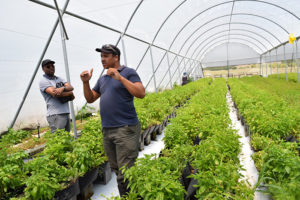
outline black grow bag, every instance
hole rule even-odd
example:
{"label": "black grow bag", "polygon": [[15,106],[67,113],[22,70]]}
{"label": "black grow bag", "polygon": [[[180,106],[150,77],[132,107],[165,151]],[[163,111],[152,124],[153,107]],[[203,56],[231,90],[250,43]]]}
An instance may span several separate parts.
{"label": "black grow bag", "polygon": [[[198,188],[194,187],[194,185],[198,185],[198,180],[197,180],[193,178],[191,178],[189,185],[187,189],[187,197],[186,195],[185,200],[197,200],[196,196],[195,198],[196,192]],[[196,168],[193,173],[194,174],[198,173],[198,171]]]}
{"label": "black grow bag", "polygon": [[80,193],[79,183],[78,179],[73,183],[71,184],[66,188],[62,190],[55,193],[54,199],[59,200],[67,200],[71,199],[76,196]]}
{"label": "black grow bag", "polygon": [[109,163],[110,162],[106,162],[101,165],[100,164],[97,180],[96,178],[96,183],[102,184],[106,185],[111,179],[112,174],[111,169]]}
{"label": "black grow bag", "polygon": [[98,174],[99,168],[95,168],[87,172],[84,176],[80,177],[79,178],[79,185],[80,191],[82,191],[91,184],[95,181],[98,176]]}

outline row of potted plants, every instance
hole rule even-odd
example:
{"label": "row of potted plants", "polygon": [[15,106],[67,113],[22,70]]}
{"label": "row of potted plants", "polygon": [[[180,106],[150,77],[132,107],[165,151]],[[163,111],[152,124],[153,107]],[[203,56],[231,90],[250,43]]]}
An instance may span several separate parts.
{"label": "row of potted plants", "polygon": [[282,80],[286,80],[286,76],[288,80],[288,81],[296,83],[298,82],[298,74],[296,73],[286,73],[288,74],[284,73],[282,73],[278,74],[279,75],[275,74],[269,75],[270,78],[280,79]]}
{"label": "row of potted plants", "polygon": [[205,86],[208,85],[211,79],[200,79],[199,81],[193,82],[183,86],[178,86],[171,90],[167,90],[157,93],[147,94],[144,99],[135,99],[134,102],[136,110],[139,120],[141,124],[141,130],[145,130],[151,126],[160,124],[170,113],[172,113],[175,107],[182,104],[191,96],[197,92]]}
{"label": "row of potted plants", "polygon": [[254,76],[252,77],[245,77],[241,79],[240,80],[245,83],[264,91],[266,93],[270,95],[274,95],[278,96],[287,102],[288,106],[292,108],[292,109],[296,109],[300,110],[300,85],[299,83],[287,82],[286,80],[274,78],[265,78],[258,76]]}
{"label": "row of potted plants", "polygon": [[[47,133],[45,137],[47,141],[46,147],[42,153],[37,157],[24,164],[23,159],[29,156],[22,151],[13,154],[4,152],[5,148],[0,148],[6,157],[5,161],[17,157],[11,165],[4,163],[0,169],[2,176],[0,176],[1,190],[2,197],[15,196],[10,191],[18,191],[25,194],[20,198],[39,199],[49,199],[54,198],[58,191],[61,191],[72,183],[75,184],[78,177],[82,176],[92,169],[102,164],[106,159],[103,152],[101,129],[101,123],[99,119],[91,118],[84,127],[79,138],[75,139],[67,133],[61,130],[54,134]],[[174,106],[178,104],[182,104],[186,98],[200,89],[200,85],[208,84],[209,80],[204,80],[197,83],[192,83],[184,87],[179,87],[171,91],[167,91],[157,94],[148,94],[145,102],[136,103],[137,110],[144,110],[147,117],[151,117],[151,120],[146,119],[143,121],[148,122],[159,121],[161,117],[170,114]],[[164,111],[155,116],[153,110],[158,111],[158,106],[164,107]],[[11,169],[16,168],[19,166],[16,172]],[[146,113],[146,106],[150,111]],[[169,98],[162,101],[167,95]],[[154,124],[147,124],[146,127]],[[20,179],[16,178],[20,175]],[[138,116],[142,119],[144,117]],[[11,170],[4,170],[8,168]]]}
{"label": "row of potted plants", "polygon": [[239,182],[241,168],[239,162],[238,155],[240,151],[240,145],[238,141],[238,137],[233,130],[229,127],[230,122],[226,100],[227,87],[223,79],[213,81],[211,85],[204,88],[190,99],[188,104],[180,108],[176,112],[176,117],[171,119],[171,124],[167,126],[164,139],[165,147],[160,156],[154,155],[147,156],[138,160],[135,166],[127,170],[124,169],[126,179],[129,181],[130,188],[130,192],[126,199],[188,199],[192,198],[203,199],[223,198],[240,199],[251,199],[253,196],[253,190],[249,189],[244,182]]}
{"label": "row of potted plants", "polygon": [[[100,120],[97,118],[91,118],[83,129],[79,138],[75,139],[67,132],[58,129],[55,134],[47,133],[46,137],[48,141],[44,151],[34,158],[25,163],[22,158],[26,157],[25,152],[19,152],[12,154],[1,154],[4,158],[0,168],[0,181],[1,199],[6,199],[13,196],[17,196],[16,199],[67,199],[73,197],[69,195],[77,196],[80,190],[71,192],[65,189],[77,185],[77,189],[86,186],[81,183],[84,178],[81,179],[92,170],[96,169],[107,160],[104,154],[102,143],[101,126]],[[22,194],[16,194],[12,191],[17,191]],[[66,191],[66,193],[62,193],[61,191]]]}
{"label": "row of potted plants", "polygon": [[[300,199],[300,193],[298,189],[300,186],[300,159],[297,152],[298,144],[294,142],[286,143],[287,136],[292,135],[299,138],[300,125],[300,116],[294,106],[281,94],[285,93],[289,93],[288,88],[273,87],[277,85],[263,87],[265,80],[259,78],[243,78],[239,80],[235,79],[229,79],[228,81],[233,98],[241,116],[244,118],[245,123],[249,128],[251,135],[251,144],[255,152],[252,156],[259,171],[259,183],[262,182],[268,187],[268,191],[274,199]],[[262,84],[259,88],[256,84]],[[284,92],[275,90],[286,90]],[[255,84],[253,80],[255,79]],[[275,80],[270,81],[274,82]]]}

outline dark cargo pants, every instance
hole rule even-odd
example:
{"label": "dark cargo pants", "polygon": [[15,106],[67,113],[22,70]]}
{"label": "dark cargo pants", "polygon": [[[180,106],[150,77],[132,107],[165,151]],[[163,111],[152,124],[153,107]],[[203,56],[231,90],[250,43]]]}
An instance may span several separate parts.
{"label": "dark cargo pants", "polygon": [[128,182],[124,182],[124,175],[121,173],[120,168],[125,165],[129,168],[134,165],[138,155],[139,149],[140,126],[139,122],[137,125],[131,126],[127,126],[112,128],[102,128],[103,136],[103,146],[112,170],[116,173],[119,192],[121,196],[125,195],[130,190],[127,188]]}

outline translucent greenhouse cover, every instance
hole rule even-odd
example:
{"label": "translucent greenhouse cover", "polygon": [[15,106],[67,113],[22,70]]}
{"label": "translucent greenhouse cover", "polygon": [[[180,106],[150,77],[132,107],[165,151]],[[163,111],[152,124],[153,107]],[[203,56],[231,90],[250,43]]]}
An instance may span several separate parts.
{"label": "translucent greenhouse cover", "polygon": [[[92,87],[103,72],[99,53],[94,52],[96,48],[108,43],[118,45],[122,52],[121,63],[137,70],[147,91],[152,92],[159,88],[171,88],[174,82],[179,84],[183,72],[187,72],[193,76],[198,78],[203,76],[203,68],[218,66],[249,64],[294,59],[299,57],[298,40],[300,33],[300,4],[298,0],[164,0],[44,0],[1,0],[0,13],[0,73],[1,79],[0,93],[1,97],[0,110],[0,132],[15,124],[16,128],[39,125],[46,125],[46,106],[38,87],[38,83],[43,73],[40,64],[41,60],[49,58],[56,61],[56,75],[67,79],[67,70],[70,74],[70,81],[75,89],[74,112],[81,108],[85,103],[81,81],[79,75],[82,71],[94,68],[94,75],[91,81]],[[288,43],[290,32],[297,40],[292,44]],[[62,14],[65,9],[61,23],[57,24],[60,20],[58,13]],[[63,40],[66,44],[66,51],[63,51]],[[67,62],[69,70],[64,69]],[[93,104],[98,107],[99,100]],[[68,41],[61,39],[68,37]],[[55,2],[58,4],[58,11]]]}

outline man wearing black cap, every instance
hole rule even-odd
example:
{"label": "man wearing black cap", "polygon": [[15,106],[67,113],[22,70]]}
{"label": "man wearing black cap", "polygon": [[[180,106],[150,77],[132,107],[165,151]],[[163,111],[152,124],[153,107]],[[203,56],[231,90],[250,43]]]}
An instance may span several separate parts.
{"label": "man wearing black cap", "polygon": [[54,75],[55,71],[54,61],[50,60],[51,59],[47,59],[42,62],[42,69],[45,73],[40,81],[39,85],[41,93],[46,101],[47,109],[47,120],[51,129],[51,133],[55,132],[57,128],[58,129],[64,129],[69,132],[70,130],[69,107],[67,102],[74,99],[73,91],[73,87],[67,82],[63,79]]}
{"label": "man wearing black cap", "polygon": [[125,195],[129,190],[127,187],[128,182],[124,182],[124,177],[120,170],[122,166],[132,167],[138,155],[140,131],[140,126],[135,109],[133,101],[134,97],[140,98],[144,98],[145,94],[145,89],[138,75],[135,70],[127,67],[120,65],[120,51],[116,46],[108,44],[96,49],[96,51],[101,53],[101,59],[103,67],[107,70],[106,74],[99,78],[95,86],[91,90],[89,82],[92,76],[93,70],[82,72],[80,76],[83,82],[84,95],[88,103],[91,103],[95,101],[101,96],[100,101],[100,111],[103,136],[103,143],[104,149],[112,169],[117,175],[118,188],[121,196]]}

